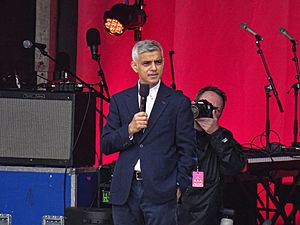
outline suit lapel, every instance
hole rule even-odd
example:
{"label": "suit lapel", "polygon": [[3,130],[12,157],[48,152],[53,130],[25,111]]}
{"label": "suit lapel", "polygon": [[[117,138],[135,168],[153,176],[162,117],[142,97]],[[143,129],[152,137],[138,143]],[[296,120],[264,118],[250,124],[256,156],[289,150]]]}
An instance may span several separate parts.
{"label": "suit lapel", "polygon": [[128,88],[127,94],[126,92],[127,98],[125,100],[124,104],[126,104],[129,114],[128,112],[129,123],[130,122],[134,114],[138,112],[139,111],[138,100],[138,89],[137,85],[133,87],[129,89]]}
{"label": "suit lapel", "polygon": [[147,136],[154,126],[158,120],[158,119],[165,109],[168,104],[169,103],[167,98],[170,94],[168,88],[162,83],[161,83],[154,105],[152,109],[148,124],[148,128],[145,131],[141,140],[139,141],[143,141],[143,139]]}

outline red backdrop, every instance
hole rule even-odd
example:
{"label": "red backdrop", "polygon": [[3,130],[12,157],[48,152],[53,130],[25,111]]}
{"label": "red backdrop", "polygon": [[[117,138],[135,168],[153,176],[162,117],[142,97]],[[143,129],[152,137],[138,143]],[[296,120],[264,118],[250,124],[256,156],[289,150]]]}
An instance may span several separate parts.
{"label": "red backdrop", "polygon": [[[288,96],[287,92],[293,84],[297,82],[295,78],[296,73],[291,44],[279,31],[280,26],[286,28],[291,35],[300,40],[300,0],[275,0],[271,1],[251,0],[192,0],[188,1],[178,0],[145,0],[145,10],[148,17],[143,29],[143,39],[155,39],[163,45],[165,53],[165,69],[163,79],[166,84],[170,86],[172,81],[169,57],[168,51],[174,50],[175,81],[177,88],[181,90],[192,99],[200,88],[206,85],[217,85],[227,93],[228,102],[220,123],[231,130],[240,144],[248,143],[256,136],[265,131],[266,117],[266,96],[264,87],[269,84],[266,72],[256,46],[255,39],[251,34],[240,28],[240,23],[244,22],[264,37],[261,46],[284,109],[284,113],[280,113],[273,93],[271,93],[270,104],[270,119],[271,129],[277,133],[271,132],[271,142],[278,142],[290,146],[293,139],[294,99],[293,89]],[[91,59],[90,50],[87,46],[85,37],[87,29],[94,27],[100,31],[101,43],[99,50],[101,57],[101,64],[103,68],[109,89],[110,95],[137,83],[137,77],[130,67],[131,55],[131,49],[134,44],[133,31],[127,31],[121,37],[112,37],[103,30],[103,16],[105,11],[110,9],[115,3],[124,3],[124,1],[108,0],[79,0],[77,74],[89,83],[99,82],[97,74],[98,67],[96,62]],[[109,163],[118,156],[103,157],[103,163]],[[105,103],[105,115],[109,104]],[[255,144],[261,145],[258,139]],[[131,0],[130,5],[135,2]]]}
{"label": "red backdrop", "polygon": [[[240,23],[244,22],[264,37],[261,46],[285,112],[280,114],[275,98],[271,92],[270,105],[270,119],[271,129],[278,133],[281,143],[289,146],[293,140],[294,98],[293,89],[289,95],[285,94],[296,81],[295,77],[296,73],[295,66],[292,60],[292,46],[288,39],[279,33],[279,28],[284,26],[292,36],[300,38],[300,2],[296,0],[275,0],[271,1],[251,0],[233,0],[229,1],[219,0],[194,0],[190,1],[172,0],[165,1],[155,0],[145,1],[145,10],[148,17],[143,29],[143,39],[156,39],[164,46],[166,64],[163,79],[167,85],[171,85],[171,73],[168,51],[174,50],[175,81],[177,88],[181,90],[192,99],[198,89],[206,85],[216,85],[225,90],[228,96],[228,103],[221,121],[222,125],[231,129],[240,143],[248,143],[257,135],[265,131],[266,111],[266,100],[264,86],[269,84],[266,72],[256,46],[255,39],[251,34],[240,28]],[[98,82],[99,78],[97,74],[98,67],[96,62],[91,59],[90,50],[87,46],[85,36],[88,29],[92,27],[96,28],[100,31],[101,43],[99,50],[101,57],[101,64],[103,68],[109,89],[111,95],[136,83],[137,77],[130,67],[131,55],[131,49],[134,44],[133,31],[128,30],[121,37],[112,37],[103,30],[103,14],[115,4],[125,2],[113,0],[79,0],[77,74],[89,83]],[[271,132],[271,142],[278,142],[278,136]],[[111,158],[104,157],[104,163],[111,162]],[[108,104],[104,104],[106,109]],[[255,144],[260,144],[257,140]]]}

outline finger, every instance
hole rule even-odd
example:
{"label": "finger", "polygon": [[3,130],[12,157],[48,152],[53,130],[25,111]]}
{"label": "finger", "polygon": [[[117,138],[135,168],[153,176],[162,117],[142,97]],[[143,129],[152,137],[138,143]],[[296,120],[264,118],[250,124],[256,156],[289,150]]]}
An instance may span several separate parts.
{"label": "finger", "polygon": [[143,128],[147,127],[148,123],[148,121],[146,120],[139,120],[141,121],[137,121],[137,124],[139,128]]}
{"label": "finger", "polygon": [[217,116],[217,111],[215,110],[212,111],[213,117],[213,119],[218,119]]}
{"label": "finger", "polygon": [[145,112],[139,112],[135,115],[142,116],[147,116],[147,113]]}
{"label": "finger", "polygon": [[203,123],[209,122],[212,118],[204,117],[200,118],[199,118],[198,122]]}

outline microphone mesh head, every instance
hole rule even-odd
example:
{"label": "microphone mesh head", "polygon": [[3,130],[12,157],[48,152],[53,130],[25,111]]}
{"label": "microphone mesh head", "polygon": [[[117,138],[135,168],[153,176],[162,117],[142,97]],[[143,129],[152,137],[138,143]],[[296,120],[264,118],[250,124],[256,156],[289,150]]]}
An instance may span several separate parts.
{"label": "microphone mesh head", "polygon": [[88,46],[97,45],[97,47],[100,43],[100,35],[98,30],[94,28],[91,28],[87,31],[86,36],[87,44]]}
{"label": "microphone mesh head", "polygon": [[280,28],[279,31],[281,33],[283,33],[287,31],[283,28]]}
{"label": "microphone mesh head", "polygon": [[28,40],[24,40],[23,43],[23,47],[26,48],[31,48],[33,46],[32,42]]}
{"label": "microphone mesh head", "polygon": [[247,28],[247,24],[243,22],[240,24],[240,28],[245,29]]}

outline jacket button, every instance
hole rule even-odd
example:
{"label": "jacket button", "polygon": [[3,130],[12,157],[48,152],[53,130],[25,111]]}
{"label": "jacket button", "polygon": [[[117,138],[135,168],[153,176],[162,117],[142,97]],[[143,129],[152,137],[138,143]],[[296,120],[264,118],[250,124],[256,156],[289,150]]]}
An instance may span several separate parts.
{"label": "jacket button", "polygon": [[143,148],[143,144],[140,144],[140,148]]}

